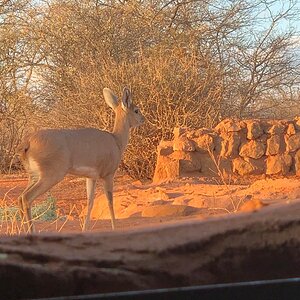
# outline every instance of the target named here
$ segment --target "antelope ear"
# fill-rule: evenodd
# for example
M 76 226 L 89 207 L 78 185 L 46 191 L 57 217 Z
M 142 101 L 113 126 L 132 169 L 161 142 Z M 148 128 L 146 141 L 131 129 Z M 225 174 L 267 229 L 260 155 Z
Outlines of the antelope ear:
M 123 91 L 122 101 L 121 105 L 122 103 L 122 108 L 125 109 L 129 109 L 132 103 L 131 94 L 130 90 L 126 87 L 125 87 Z
M 103 91 L 103 93 L 105 101 L 109 107 L 111 107 L 114 111 L 115 109 L 118 105 L 118 99 L 116 95 L 108 88 L 104 88 Z

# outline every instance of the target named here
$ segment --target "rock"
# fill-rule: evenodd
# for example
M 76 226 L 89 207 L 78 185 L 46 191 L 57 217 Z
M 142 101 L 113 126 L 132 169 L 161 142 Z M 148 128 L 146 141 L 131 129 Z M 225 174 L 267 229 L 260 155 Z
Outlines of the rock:
M 298 150 L 295 155 L 295 170 L 297 175 L 299 176 L 300 174 L 300 150 Z
M 137 180 L 131 183 L 133 184 L 131 185 L 136 186 L 141 186 L 144 184 L 139 180 Z
M 213 151 L 215 147 L 214 142 L 214 137 L 209 134 L 205 134 L 200 136 L 199 137 L 194 139 L 195 145 L 195 150 L 199 152 L 206 153 L 209 151 Z
M 261 158 L 265 153 L 266 147 L 266 145 L 258 141 L 254 140 L 250 140 L 250 141 L 246 143 L 241 147 L 239 155 L 243 157 L 248 157 L 252 158 L 257 159 Z
M 155 200 L 148 205 L 152 206 L 163 205 L 169 204 L 169 202 L 164 200 Z
M 180 138 L 176 138 L 173 142 L 173 151 L 182 151 L 191 152 L 195 151 L 195 146 L 194 142 L 190 140 L 185 137 L 178 137 Z
M 156 186 L 154 190 L 155 191 L 150 194 L 152 195 L 147 198 L 149 204 L 150 203 L 152 204 L 150 205 L 159 204 L 165 204 L 169 203 L 168 201 L 170 197 L 166 191 L 166 189 L 160 186 Z M 161 203 L 158 202 L 162 201 L 161 202 Z
M 232 167 L 231 160 L 229 159 L 225 159 L 217 156 L 213 153 L 212 153 L 215 157 L 215 159 L 212 159 L 212 156 L 209 154 L 203 154 L 199 155 L 199 159 L 201 164 L 201 176 L 219 176 L 219 169 L 223 174 L 227 173 L 228 174 L 232 174 Z
M 252 139 L 256 139 L 258 138 L 264 133 L 262 128 L 259 122 L 251 120 L 252 121 L 246 121 L 247 127 L 247 139 L 252 140 Z
M 293 152 L 297 151 L 300 147 L 300 133 L 295 133 L 297 134 L 291 135 L 291 136 L 287 138 L 287 149 L 289 152 Z
M 233 160 L 233 172 L 234 172 L 242 176 L 249 175 L 256 175 L 263 174 L 265 171 L 266 166 L 265 159 L 259 159 L 259 160 L 248 158 L 242 159 L 244 158 L 239 157 Z
M 169 181 L 179 177 L 180 173 L 179 161 L 168 156 L 160 155 L 159 155 L 157 159 L 157 161 L 153 178 L 153 183 L 159 183 Z
M 241 175 L 255 175 L 261 174 L 266 171 L 270 174 L 286 174 L 290 172 L 296 172 L 300 174 L 300 169 L 299 155 L 294 154 L 300 149 L 300 128 L 300 117 L 294 121 L 280 120 L 249 120 L 239 121 L 231 119 L 225 119 L 216 126 L 214 130 L 206 128 L 202 128 L 194 130 L 189 130 L 186 128 L 175 128 L 174 133 L 175 137 L 174 141 L 162 141 L 158 147 L 158 154 L 157 165 L 154 178 L 156 182 L 172 180 L 178 177 L 187 176 L 219 176 L 221 172 L 223 176 L 229 176 L 234 173 Z M 291 156 L 285 155 L 290 152 L 293 157 L 295 156 L 295 165 L 293 165 Z M 267 164 L 266 168 L 266 156 L 268 156 Z
M 268 133 L 272 135 L 283 135 L 285 132 L 286 126 L 280 123 L 277 123 L 273 125 L 270 129 Z
M 253 212 L 258 210 L 268 205 L 266 204 L 265 204 L 261 201 L 258 199 L 254 199 L 249 201 L 248 201 L 243 204 L 239 209 L 240 212 Z
M 214 135 L 215 133 L 212 128 L 207 128 L 203 127 L 203 128 L 196 129 L 188 131 L 186 134 L 187 137 L 191 139 L 194 139 L 200 137 L 204 135 Z
M 120 197 L 115 196 L 114 207 L 115 214 L 116 218 L 121 219 L 130 217 L 132 215 L 137 213 L 141 211 L 141 208 L 138 207 L 137 204 L 133 203 L 128 199 Z M 100 195 L 95 198 L 93 208 L 91 212 L 91 219 L 94 220 L 110 220 L 111 218 L 107 200 L 105 196 L 104 194 Z M 85 207 L 82 211 L 80 215 L 81 218 L 85 218 L 85 217 L 87 213 L 87 207 Z
M 201 160 L 200 158 L 201 154 L 198 152 L 193 152 L 175 151 L 168 156 L 158 155 L 157 161 L 156 165 L 153 179 L 153 183 L 160 183 L 172 180 L 181 176 L 185 176 L 187 173 L 196 172 L 200 172 L 202 168 Z
M 295 125 L 296 130 L 300 130 L 300 117 L 298 116 L 297 115 L 294 119 Z
M 214 138 L 214 146 L 215 144 L 214 153 L 219 156 L 220 156 L 220 154 L 222 150 L 222 146 L 223 138 L 220 137 L 222 136 L 216 135 Z
M 271 155 L 282 154 L 285 150 L 286 147 L 283 136 L 282 135 L 274 134 L 267 140 L 267 146 L 266 155 Z
M 256 139 L 256 141 L 264 144 L 267 144 L 267 141 L 270 135 L 263 133 L 265 134 L 263 134 L 259 137 Z
M 173 131 L 174 137 L 174 139 L 176 139 L 180 137 L 188 131 L 188 128 L 184 127 L 175 127 Z
M 163 190 L 159 190 L 159 199 L 161 200 L 165 200 L 163 201 L 168 200 L 170 199 L 170 198 L 168 194 L 164 191 Z
M 221 145 L 221 150 L 220 155 L 221 157 L 230 158 L 237 157 L 239 153 L 239 147 L 241 143 L 241 137 L 238 133 L 234 132 L 227 134 L 227 138 L 222 140 Z
M 239 157 L 233 160 L 233 172 L 238 174 L 242 176 L 247 175 L 251 175 L 255 168 L 251 163 L 247 162 L 243 159 L 240 157 Z
M 266 174 L 273 175 L 277 174 L 286 175 L 290 170 L 292 163 L 292 157 L 288 154 L 277 154 L 279 155 L 272 156 L 268 156 L 267 159 L 267 165 Z
M 187 172 L 193 172 L 197 171 L 200 172 L 201 170 L 201 162 L 199 158 L 199 153 L 195 152 L 191 152 L 175 151 L 171 156 L 171 157 L 179 162 L 179 175 L 181 176 Z
M 164 205 L 156 205 L 147 207 L 142 210 L 141 216 L 144 217 L 157 217 L 176 216 L 183 216 L 188 215 L 191 211 L 191 207 L 189 207 L 185 205 L 178 205 L 166 204 Z
M 173 202 L 173 204 L 190 204 L 188 205 L 197 208 L 208 208 L 207 202 L 203 199 L 199 198 L 195 198 L 191 200 L 192 199 L 182 199 L 178 198 L 180 199 L 175 199 Z M 197 218 L 199 217 L 198 215 Z
M 290 123 L 289 122 L 287 129 L 287 135 L 291 136 L 292 135 L 296 134 L 296 130 L 294 124 Z
M 173 151 L 173 141 L 168 141 L 162 140 L 159 144 L 157 148 L 158 155 L 162 155 L 166 156 L 171 154 Z
M 262 120 L 260 121 L 261 125 L 261 126 L 263 130 L 264 134 L 270 135 L 269 131 L 270 131 L 271 128 L 274 124 L 274 122 L 269 120 Z
M 180 161 L 179 159 L 180 175 L 186 175 L 186 173 L 196 172 L 200 172 L 201 170 L 201 165 L 200 161 L 193 162 L 193 160 L 187 159 L 181 159 Z
M 240 126 L 239 122 L 232 119 L 226 119 L 222 121 L 215 127 L 215 131 L 216 131 L 222 134 L 223 133 L 235 132 L 239 132 L 241 130 L 241 126 Z

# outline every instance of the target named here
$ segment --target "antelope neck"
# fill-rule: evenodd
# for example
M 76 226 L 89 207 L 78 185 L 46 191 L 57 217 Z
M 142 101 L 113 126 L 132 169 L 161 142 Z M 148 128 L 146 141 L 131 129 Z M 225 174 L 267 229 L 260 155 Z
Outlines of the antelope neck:
M 130 126 L 128 120 L 126 116 L 126 112 L 121 108 L 120 108 L 116 110 L 116 114 L 115 119 L 113 132 L 112 132 L 115 137 L 118 146 L 122 153 L 123 153 L 128 143 L 129 137 Z

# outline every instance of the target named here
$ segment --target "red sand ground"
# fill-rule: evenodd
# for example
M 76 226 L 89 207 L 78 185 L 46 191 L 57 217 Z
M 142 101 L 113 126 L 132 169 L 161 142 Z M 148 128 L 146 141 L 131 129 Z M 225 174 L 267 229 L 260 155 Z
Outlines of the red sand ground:
M 185 178 L 165 184 L 157 185 L 135 181 L 128 177 L 118 175 L 115 181 L 115 209 L 117 217 L 117 229 L 122 230 L 135 227 L 148 226 L 161 223 L 179 222 L 183 220 L 206 218 L 242 211 L 255 211 L 266 205 L 272 205 L 278 203 L 284 203 L 288 204 L 295 200 L 300 198 L 300 189 L 299 178 L 295 177 L 271 179 L 263 179 L 241 184 L 222 184 L 213 179 L 195 178 Z M 51 195 L 56 201 L 58 215 L 63 217 L 59 220 L 53 221 L 35 221 L 37 232 L 52 232 L 56 231 L 67 232 L 80 232 L 82 220 L 79 216 L 83 214 L 86 205 L 85 186 L 85 180 L 70 176 L 50 190 L 50 192 L 38 198 L 34 203 L 40 203 Z M 17 206 L 17 198 L 27 184 L 26 174 L 18 176 L 1 176 L 0 181 L 0 208 Z M 100 181 L 97 186 L 97 200 L 95 204 L 94 215 L 98 214 L 103 219 L 92 221 L 92 231 L 109 231 L 111 227 L 108 213 Z M 12 225 L 16 226 L 2 219 L 0 226 L 0 234 L 10 234 Z M 14 229 L 15 233 L 21 233 Z

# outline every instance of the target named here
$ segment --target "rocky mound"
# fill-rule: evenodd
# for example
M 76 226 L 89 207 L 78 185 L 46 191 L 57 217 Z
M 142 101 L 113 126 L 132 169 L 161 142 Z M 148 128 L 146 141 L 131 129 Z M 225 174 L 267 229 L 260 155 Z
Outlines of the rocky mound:
M 240 120 L 226 119 L 221 122 L 214 128 L 202 128 L 194 130 L 186 128 L 174 128 L 174 139 L 171 141 L 162 141 L 158 147 L 158 157 L 153 182 L 159 182 L 165 181 L 184 176 L 189 176 L 189 174 L 198 174 L 198 176 L 227 176 L 235 175 L 239 176 L 260 175 L 264 174 L 269 175 L 282 175 L 295 174 L 299 173 L 300 167 L 300 117 L 293 120 Z

